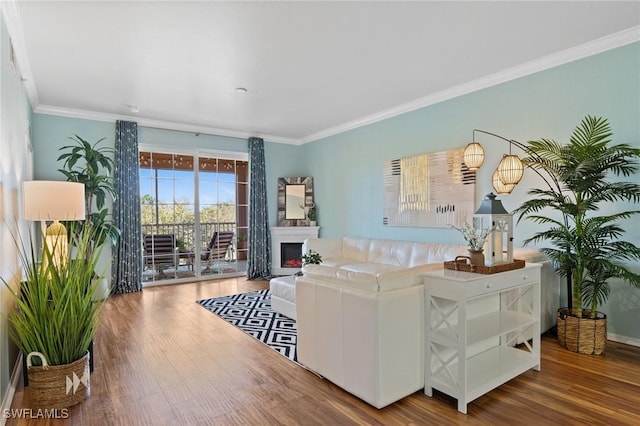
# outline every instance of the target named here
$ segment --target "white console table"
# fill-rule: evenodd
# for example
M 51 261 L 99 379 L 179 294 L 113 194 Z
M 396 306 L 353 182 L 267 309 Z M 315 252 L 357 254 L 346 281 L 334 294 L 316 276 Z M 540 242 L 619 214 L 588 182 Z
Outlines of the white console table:
M 458 399 L 458 411 L 466 413 L 468 403 L 529 369 L 540 370 L 540 264 L 527 264 L 525 268 L 489 275 L 449 270 L 444 269 L 423 274 L 426 301 L 425 394 L 431 397 L 433 388 Z M 526 338 L 532 336 L 531 342 Z

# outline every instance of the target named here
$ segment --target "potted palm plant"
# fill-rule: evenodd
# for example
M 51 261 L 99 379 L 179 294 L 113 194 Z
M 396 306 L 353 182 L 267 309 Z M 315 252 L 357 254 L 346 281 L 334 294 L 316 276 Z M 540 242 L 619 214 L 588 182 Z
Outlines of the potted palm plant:
M 58 161 L 63 161 L 63 168 L 59 170 L 69 181 L 83 183 L 85 187 L 85 202 L 86 220 L 68 223 L 70 238 L 86 228 L 90 228 L 94 239 L 88 248 L 89 252 L 105 244 L 109 244 L 114 248 L 118 243 L 120 232 L 110 219 L 106 201 L 115 199 L 115 190 L 110 175 L 114 167 L 113 149 L 101 145 L 105 137 L 92 144 L 78 135 L 69 138 L 75 144 L 61 147 L 62 154 L 58 157 Z M 106 277 L 96 274 L 95 279 L 100 280 L 100 286 L 96 293 L 96 297 L 106 297 L 110 292 Z
M 38 264 L 36 250 L 31 238 L 27 244 L 18 234 L 14 236 L 25 278 L 18 288 L 14 289 L 3 279 L 4 283 L 15 302 L 15 308 L 7 314 L 10 337 L 27 358 L 27 369 L 24 373 L 28 378 L 27 391 L 32 408 L 57 409 L 66 408 L 81 402 L 89 395 L 90 381 L 90 370 L 89 349 L 98 325 L 99 315 L 104 302 L 93 297 L 99 282 L 92 280 L 100 250 L 91 249 L 92 241 L 99 237 L 88 227 L 76 236 L 73 254 L 62 261 L 54 261 L 55 246 L 52 250 L 45 244 L 43 248 L 43 262 Z
M 90 250 L 109 241 L 114 247 L 119 240 L 120 231 L 108 217 L 109 213 L 106 204 L 107 199 L 115 199 L 115 190 L 110 175 L 114 167 L 113 149 L 100 145 L 106 138 L 102 138 L 93 144 L 77 135 L 68 138 L 76 144 L 62 147 L 58 150 L 64 152 L 58 157 L 58 161 L 63 161 L 63 168 L 59 170 L 69 181 L 83 183 L 85 187 L 85 198 L 87 217 L 85 221 L 75 223 L 72 228 L 81 227 L 91 227 L 97 230 L 94 234 L 99 240 L 94 241 Z
M 632 243 L 622 240 L 625 231 L 619 222 L 640 214 L 639 210 L 628 210 L 602 214 L 599 208 L 621 201 L 639 202 L 640 198 L 640 185 L 634 182 L 625 182 L 619 177 L 628 177 L 638 173 L 640 150 L 627 144 L 611 144 L 612 131 L 606 119 L 587 116 L 573 132 L 568 143 L 563 144 L 547 139 L 529 141 L 527 146 L 531 155 L 524 160 L 525 164 L 554 177 L 558 184 L 557 188 L 540 189 L 534 188 L 527 192 L 530 198 L 517 209 L 520 219 L 524 218 L 546 227 L 526 240 L 525 244 L 547 241 L 554 246 L 541 249 L 555 264 L 560 275 L 570 278 L 573 304 L 571 308 L 561 308 L 558 313 L 558 337 L 561 344 L 571 350 L 582 353 L 602 353 L 606 343 L 606 315 L 596 310 L 608 300 L 611 279 L 618 279 L 640 288 L 640 275 L 631 271 L 627 264 L 640 260 L 640 249 Z M 554 210 L 559 214 L 548 214 L 547 210 Z

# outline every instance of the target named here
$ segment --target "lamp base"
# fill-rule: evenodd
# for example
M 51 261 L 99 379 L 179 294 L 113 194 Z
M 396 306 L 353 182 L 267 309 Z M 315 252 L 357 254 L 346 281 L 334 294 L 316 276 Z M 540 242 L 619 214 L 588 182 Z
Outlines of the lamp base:
M 67 231 L 63 224 L 56 220 L 54 220 L 52 224 L 48 227 L 45 232 L 42 265 L 46 268 L 50 259 L 52 260 L 54 267 L 58 268 L 66 263 L 68 259 L 68 246 Z

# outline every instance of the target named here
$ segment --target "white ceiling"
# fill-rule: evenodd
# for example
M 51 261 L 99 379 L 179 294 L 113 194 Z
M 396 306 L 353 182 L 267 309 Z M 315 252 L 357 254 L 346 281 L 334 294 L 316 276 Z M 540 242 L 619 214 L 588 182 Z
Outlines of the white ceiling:
M 144 125 L 234 136 L 258 135 L 272 141 L 302 143 L 593 53 L 640 39 L 640 2 L 310 2 L 74 1 L 19 1 L 14 7 L 15 20 L 8 24 L 34 111 L 101 119 L 130 118 Z M 248 88 L 246 95 L 235 93 L 238 86 Z M 126 105 L 140 106 L 135 114 Z

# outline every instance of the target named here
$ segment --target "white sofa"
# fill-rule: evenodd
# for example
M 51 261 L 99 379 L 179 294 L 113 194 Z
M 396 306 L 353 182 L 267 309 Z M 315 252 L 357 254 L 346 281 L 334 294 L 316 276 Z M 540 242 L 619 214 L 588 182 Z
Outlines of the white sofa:
M 271 307 L 273 311 L 290 318 L 296 320 L 295 291 L 295 275 L 288 276 L 280 276 L 270 279 Z
M 466 247 L 461 245 L 418 243 L 401 241 L 360 239 L 347 237 L 340 239 L 307 239 L 302 252 L 315 251 L 321 254 L 323 260 L 320 265 L 307 265 L 302 268 L 303 276 L 297 278 L 295 292 L 298 337 L 297 344 L 299 362 L 377 408 L 383 407 L 424 387 L 424 287 L 420 275 L 424 271 L 441 268 L 444 261 L 466 254 Z M 530 249 L 516 249 L 515 257 L 532 262 L 547 263 L 546 268 L 555 277 L 550 265 L 539 251 Z M 542 296 L 555 298 L 552 315 L 542 329 L 550 328 L 555 320 L 555 312 L 558 307 L 558 287 L 556 278 L 549 286 L 554 294 Z

